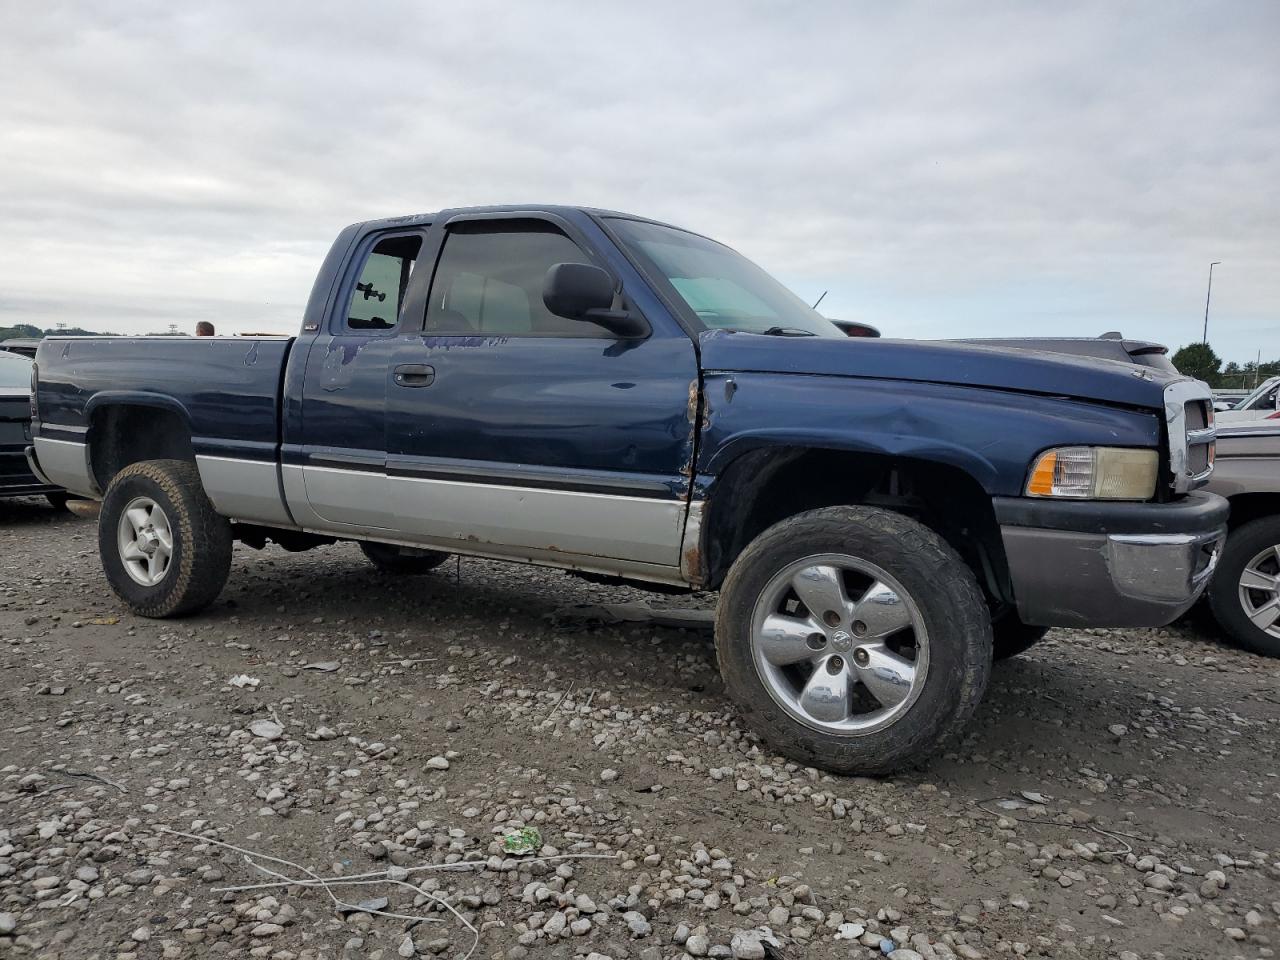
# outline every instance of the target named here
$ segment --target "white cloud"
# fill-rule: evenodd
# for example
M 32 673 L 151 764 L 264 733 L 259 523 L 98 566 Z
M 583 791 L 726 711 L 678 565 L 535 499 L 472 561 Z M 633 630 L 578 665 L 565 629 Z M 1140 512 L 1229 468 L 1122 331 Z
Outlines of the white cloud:
M 462 204 L 536 200 L 611 206 L 678 222 L 737 245 L 811 299 L 830 287 L 823 309 L 908 336 L 1090 334 L 1111 328 L 1177 345 L 1199 337 L 1207 261 L 1224 260 L 1216 273 L 1211 341 L 1228 357 L 1280 356 L 1280 72 L 1273 66 L 1280 11 L 1273 3 L 1108 5 L 558 4 L 340 5 L 309 2 L 205 6 L 49 4 L 10 16 L 0 37 L 0 73 L 9 94 L 0 105 L 0 244 L 6 279 L 0 292 L 0 321 L 63 322 L 137 332 L 212 318 L 223 330 L 293 330 L 326 243 L 347 221 Z

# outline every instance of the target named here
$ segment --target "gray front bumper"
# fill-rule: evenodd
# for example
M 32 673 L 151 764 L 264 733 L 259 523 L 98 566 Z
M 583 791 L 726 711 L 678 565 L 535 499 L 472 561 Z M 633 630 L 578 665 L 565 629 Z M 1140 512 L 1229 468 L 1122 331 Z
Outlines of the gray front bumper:
M 1150 504 L 1050 501 L 1000 497 L 995 500 L 1018 615 L 1025 623 L 1044 626 L 1117 627 L 1162 626 L 1177 618 L 1195 602 L 1211 578 L 1226 534 L 1227 501 L 1209 493 L 1194 493 L 1173 504 Z

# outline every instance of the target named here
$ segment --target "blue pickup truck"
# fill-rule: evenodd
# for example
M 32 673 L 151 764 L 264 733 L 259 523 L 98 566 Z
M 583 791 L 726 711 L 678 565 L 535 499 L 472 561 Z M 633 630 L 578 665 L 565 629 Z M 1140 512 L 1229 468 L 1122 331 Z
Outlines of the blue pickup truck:
M 514 205 L 372 221 L 345 228 L 322 264 L 296 337 L 47 339 L 38 350 L 31 466 L 43 479 L 102 502 L 98 541 L 107 581 L 129 609 L 150 618 L 189 614 L 213 602 L 228 576 L 233 541 L 295 550 L 350 539 L 383 571 L 421 575 L 456 553 L 554 566 L 597 580 L 719 591 L 716 643 L 724 683 L 750 725 L 786 756 L 836 772 L 879 773 L 916 764 L 963 725 L 982 697 L 994 659 L 1023 651 L 1051 626 L 1156 626 L 1173 620 L 1194 602 L 1211 575 L 1225 531 L 1226 501 L 1200 490 L 1212 471 L 1215 430 L 1206 386 L 1163 369 L 1028 350 L 848 337 L 758 267 L 715 240 L 651 220 L 601 210 Z

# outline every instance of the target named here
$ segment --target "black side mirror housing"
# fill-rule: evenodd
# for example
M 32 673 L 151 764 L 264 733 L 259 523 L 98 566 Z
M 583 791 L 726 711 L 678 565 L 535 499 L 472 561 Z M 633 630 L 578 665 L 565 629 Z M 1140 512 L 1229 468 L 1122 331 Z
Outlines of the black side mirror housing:
M 646 320 L 628 311 L 613 309 L 615 291 L 613 278 L 603 269 L 594 265 L 578 263 L 559 263 L 549 268 L 543 284 L 543 302 L 547 309 L 557 316 L 598 324 L 621 338 L 635 338 L 647 336 L 650 330 Z

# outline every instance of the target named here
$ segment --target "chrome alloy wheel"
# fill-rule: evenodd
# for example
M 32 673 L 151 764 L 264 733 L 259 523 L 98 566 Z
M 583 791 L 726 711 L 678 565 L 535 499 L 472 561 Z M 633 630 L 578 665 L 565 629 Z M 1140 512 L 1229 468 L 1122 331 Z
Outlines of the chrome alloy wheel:
M 767 583 L 753 610 L 751 643 L 755 666 L 770 696 L 793 718 L 823 733 L 847 736 L 869 734 L 887 727 L 909 710 L 922 691 L 929 665 L 927 631 L 918 606 L 894 578 L 871 562 L 843 554 L 825 554 L 803 558 L 783 568 Z
M 163 580 L 169 568 L 173 547 L 173 539 L 170 523 L 162 508 L 151 498 L 139 497 L 130 501 L 120 517 L 117 527 L 117 546 L 125 569 L 133 580 L 144 586 L 153 586 Z
M 1247 563 L 1241 574 L 1238 586 L 1239 600 L 1246 615 L 1256 627 L 1273 637 L 1280 638 L 1280 543 L 1263 549 Z

